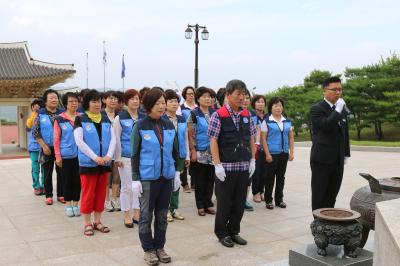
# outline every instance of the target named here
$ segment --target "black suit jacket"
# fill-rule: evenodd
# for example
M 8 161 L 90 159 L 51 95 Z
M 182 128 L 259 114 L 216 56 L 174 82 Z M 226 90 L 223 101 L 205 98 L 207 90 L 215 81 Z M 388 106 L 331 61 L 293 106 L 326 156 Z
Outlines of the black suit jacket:
M 323 100 L 311 107 L 311 120 L 313 136 L 312 140 L 311 157 L 309 161 L 326 164 L 333 164 L 338 163 L 343 166 L 345 156 L 350 157 L 349 133 L 348 129 L 347 112 L 344 108 L 341 114 L 332 109 L 328 103 L 324 100 Z

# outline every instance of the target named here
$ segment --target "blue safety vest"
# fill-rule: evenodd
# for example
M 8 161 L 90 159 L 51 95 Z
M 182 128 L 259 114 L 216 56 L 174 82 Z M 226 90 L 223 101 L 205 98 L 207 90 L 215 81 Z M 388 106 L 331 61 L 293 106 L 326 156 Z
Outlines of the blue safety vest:
M 50 146 L 48 147 L 52 147 L 54 146 L 53 141 L 54 135 L 53 124 L 48 114 L 47 113 L 47 109 L 45 108 L 41 108 L 38 112 L 39 117 L 40 121 L 40 131 L 42 138 L 46 145 Z M 61 113 L 62 111 L 61 109 L 57 109 L 56 112 L 57 115 Z
M 93 122 L 85 113 L 80 116 L 83 132 L 83 138 L 84 142 L 88 145 L 95 154 L 100 157 L 105 157 L 107 153 L 111 139 L 111 131 L 112 129 L 110 121 L 106 115 L 102 115 L 101 122 L 101 141 L 100 139 L 95 126 Z M 96 167 L 99 165 L 91 159 L 86 155 L 78 148 L 78 153 L 79 165 L 83 167 Z M 111 163 L 111 161 L 107 163 L 108 167 Z
M 210 140 L 208 136 L 208 123 L 203 113 L 198 106 L 195 109 L 191 111 L 194 116 L 196 121 L 192 121 L 196 123 L 196 151 L 205 151 L 209 148 L 210 142 Z M 209 113 L 210 117 L 215 110 L 211 108 L 209 108 Z
M 181 115 L 176 115 L 177 117 L 177 129 L 176 131 L 178 139 L 179 157 L 181 159 L 185 159 L 187 154 L 186 145 L 186 141 L 187 123 L 185 118 Z M 169 119 L 166 113 L 163 116 L 164 119 Z
M 119 115 L 118 114 L 121 127 L 121 134 L 120 138 L 121 146 L 121 156 L 124 157 L 130 158 L 131 156 L 131 136 L 133 128 L 133 127 L 137 121 L 133 120 L 129 112 L 127 111 L 123 111 Z M 144 117 L 143 113 L 138 113 L 138 119 L 140 119 Z
M 187 122 L 187 118 L 188 119 L 190 115 L 191 109 L 187 107 L 183 104 L 181 106 L 181 110 L 182 114 L 184 117 Z
M 28 151 L 32 152 L 36 151 L 40 151 L 41 148 L 39 144 L 35 139 L 33 135 L 33 130 L 31 129 L 27 129 L 29 135 L 28 142 Z
M 158 122 L 162 128 L 163 144 L 161 145 L 158 138 L 154 120 L 147 116 L 143 119 L 139 120 L 136 124 L 141 138 L 139 168 L 139 176 L 142 181 L 157 180 L 162 176 L 167 179 L 173 179 L 175 175 L 175 161 L 173 157 L 173 148 L 175 136 L 176 134 L 174 126 L 168 119 L 160 119 Z
M 287 119 L 283 121 L 283 131 L 280 129 L 277 122 L 272 120 L 269 120 L 269 117 L 266 117 L 265 120 L 268 127 L 267 139 L 267 143 L 269 151 L 272 154 L 289 153 L 289 133 L 292 126 L 292 125 L 291 121 Z
M 71 125 L 70 121 L 60 116 L 57 116 L 56 119 L 60 128 L 60 149 L 61 157 L 64 159 L 68 159 L 75 158 L 77 157 L 78 149 L 76 143 L 74 139 L 73 131 L 74 129 L 73 125 Z

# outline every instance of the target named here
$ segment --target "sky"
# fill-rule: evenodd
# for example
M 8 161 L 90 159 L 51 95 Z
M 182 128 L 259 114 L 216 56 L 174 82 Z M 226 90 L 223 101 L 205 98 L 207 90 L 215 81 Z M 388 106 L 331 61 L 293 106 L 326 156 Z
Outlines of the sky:
M 89 56 L 89 88 L 103 88 L 103 40 L 106 44 L 107 59 L 106 70 L 106 88 L 122 89 L 121 69 L 123 53 L 125 57 L 126 72 L 125 87 L 139 89 L 145 86 L 155 86 L 181 88 L 194 83 L 194 59 L 195 49 L 194 40 L 185 40 L 184 33 L 188 23 L 206 25 L 209 32 L 209 40 L 199 40 L 199 84 L 216 89 L 224 87 L 230 79 L 242 79 L 250 89 L 256 87 L 255 93 L 264 93 L 285 85 L 297 85 L 302 83 L 305 76 L 315 69 L 328 70 L 335 74 L 342 73 L 346 67 L 359 67 L 374 63 L 394 52 L 398 52 L 400 47 L 399 17 L 400 1 L 390 0 L 339 0 L 333 1 L 317 0 L 293 1 L 251 0 L 203 0 L 199 1 L 183 0 L 154 1 L 58 0 L 37 0 L 21 1 L 0 0 L 0 43 L 27 41 L 30 53 L 34 59 L 53 63 L 68 64 L 73 63 L 77 73 L 73 78 L 58 86 L 68 86 L 86 87 L 86 52 Z

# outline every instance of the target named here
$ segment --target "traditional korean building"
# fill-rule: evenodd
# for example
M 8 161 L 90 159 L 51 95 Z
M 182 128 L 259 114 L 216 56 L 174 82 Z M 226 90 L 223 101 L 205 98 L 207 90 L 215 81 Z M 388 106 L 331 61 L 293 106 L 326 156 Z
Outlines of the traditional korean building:
M 33 98 L 40 97 L 46 89 L 58 83 L 65 82 L 66 79 L 73 77 L 75 72 L 73 64 L 57 64 L 34 60 L 30 54 L 27 46 L 27 42 L 20 42 L 16 43 L 0 43 L 0 106 L 17 106 L 18 118 L 18 139 L 19 147 L 23 149 L 27 147 L 27 133 L 25 127 L 26 121 L 30 113 L 30 104 Z M 1 142 L 1 134 L 0 136 L 0 144 Z

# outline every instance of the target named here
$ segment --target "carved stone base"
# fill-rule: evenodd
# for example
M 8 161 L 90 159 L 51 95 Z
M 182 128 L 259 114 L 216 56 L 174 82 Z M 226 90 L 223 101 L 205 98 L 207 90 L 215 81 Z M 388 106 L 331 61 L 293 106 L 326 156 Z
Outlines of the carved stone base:
M 361 233 L 363 228 L 361 224 L 356 221 L 342 222 L 328 221 L 319 219 L 315 219 L 310 225 L 312 233 L 313 234 L 315 243 L 318 248 L 317 253 L 321 256 L 326 256 L 327 254 L 326 249 L 329 244 L 336 245 L 344 245 L 344 255 L 350 257 L 355 258 L 357 257 L 356 250 L 359 246 L 361 241 Z

